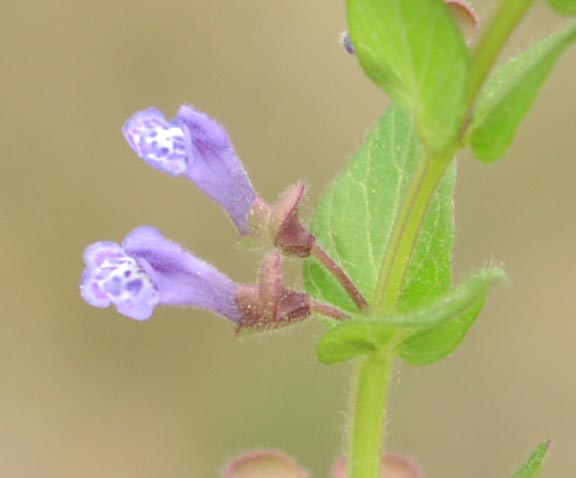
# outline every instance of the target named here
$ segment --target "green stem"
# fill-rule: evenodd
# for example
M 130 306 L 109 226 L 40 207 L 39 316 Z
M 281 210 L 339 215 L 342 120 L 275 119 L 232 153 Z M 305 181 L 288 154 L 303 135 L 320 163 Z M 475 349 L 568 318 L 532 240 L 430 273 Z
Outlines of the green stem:
M 503 0 L 500 5 L 496 13 L 482 35 L 478 43 L 473 55 L 465 97 L 466 110 L 471 113 L 476 99 L 484 83 L 496 61 L 504 45 L 516 27 L 533 4 L 535 0 Z
M 457 142 L 435 156 L 430 152 L 423 152 L 404 200 L 392 232 L 376 287 L 371 310 L 372 314 L 382 314 L 393 310 L 402 289 L 406 270 L 423 220 L 436 188 L 452 158 L 462 145 Z M 465 104 L 471 115 L 476 98 L 506 41 L 535 0 L 503 0 L 496 14 L 484 33 L 473 56 L 466 92 Z M 463 133 L 468 123 L 467 119 L 462 126 Z
M 464 145 L 466 130 L 472 118 L 474 105 L 478 96 L 506 41 L 532 5 L 535 0 L 502 0 L 499 9 L 482 36 L 473 55 L 463 106 L 468 113 L 461 127 L 461 137 L 443 151 L 435 153 L 423 151 L 415 170 L 393 229 L 383 262 L 370 310 L 371 314 L 384 314 L 393 311 L 402 291 L 406 274 L 422 223 L 437 187 L 456 152 Z M 379 350 L 361 359 L 358 363 L 351 426 L 347 478 L 380 478 L 380 466 L 383 447 L 385 409 L 393 351 Z
M 437 186 L 454 154 L 452 150 L 441 157 L 424 155 L 417 165 L 394 228 L 377 284 L 376 293 L 371 312 L 379 314 L 388 312 L 393 309 L 401 293 L 405 275 L 421 225 Z M 357 367 L 356 387 L 351 428 L 347 477 L 352 478 L 379 478 L 383 447 L 385 407 L 393 352 L 388 350 L 379 350 L 362 359 Z
M 405 275 L 420 228 L 436 188 L 452 158 L 462 145 L 457 142 L 435 155 L 425 150 L 415 171 L 392 232 L 376 287 L 371 310 L 372 314 L 383 314 L 390 311 L 394 308 L 402 289 Z M 466 108 L 471 114 L 476 98 L 506 41 L 535 0 L 503 0 L 491 22 L 486 29 L 480 40 L 473 57 L 466 91 L 465 102 Z M 467 119 L 462 126 L 463 133 L 468 123 Z
M 437 186 L 453 156 L 452 150 L 446 156 L 438 157 L 423 155 L 417 166 L 394 228 L 377 284 L 373 305 L 371 312 L 378 314 L 387 312 L 393 309 L 401 292 L 405 274 L 421 225 Z M 384 420 L 391 365 L 394 355 L 391 350 L 379 350 L 360 360 L 357 368 L 356 385 L 351 426 L 347 478 L 379 478 L 384 436 Z
M 449 152 L 446 156 L 438 157 L 424 155 L 417 166 L 411 183 L 408 189 L 392 232 L 376 287 L 371 312 L 376 315 L 381 315 L 393 310 L 395 305 L 402 290 L 405 275 L 420 228 L 438 184 L 442 178 L 453 156 L 453 152 Z
M 388 352 L 381 351 L 373 353 L 361 359 L 357 367 L 352 420 L 350 426 L 349 459 L 347 465 L 347 477 L 356 478 L 379 478 L 381 458 L 383 450 L 383 431 L 389 382 L 390 378 L 392 355 Z

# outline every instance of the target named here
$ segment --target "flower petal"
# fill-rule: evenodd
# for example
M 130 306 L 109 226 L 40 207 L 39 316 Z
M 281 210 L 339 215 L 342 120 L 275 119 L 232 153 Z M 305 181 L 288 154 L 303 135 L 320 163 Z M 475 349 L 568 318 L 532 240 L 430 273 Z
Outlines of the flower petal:
M 181 127 L 166 120 L 160 111 L 152 108 L 137 113 L 124 124 L 123 131 L 129 144 L 136 153 L 150 165 L 164 172 L 174 175 L 179 175 L 185 173 L 189 166 L 188 162 L 191 158 L 185 148 L 184 133 Z
M 180 109 L 174 123 L 181 126 L 185 135 L 185 144 L 189 157 L 188 168 L 186 175 L 207 195 L 222 206 L 227 212 L 242 234 L 250 233 L 249 217 L 250 211 L 256 198 L 256 194 L 245 170 L 235 152 L 226 130 L 218 123 L 205 114 L 196 110 L 184 104 Z
M 209 264 L 191 254 L 178 244 L 164 238 L 158 230 L 149 226 L 143 226 L 131 232 L 126 238 L 123 245 L 127 255 L 137 260 L 153 282 L 160 294 L 160 303 L 168 305 L 180 305 L 193 306 L 211 310 L 225 316 L 238 324 L 243 316 L 236 303 L 237 284 Z
M 106 260 L 112 261 L 123 256 L 124 252 L 120 245 L 113 242 L 103 241 L 91 245 L 85 249 L 83 257 L 86 264 L 89 268 L 97 268 Z
M 256 198 L 256 194 L 242 164 L 236 155 L 226 130 L 222 126 L 205 114 L 196 110 L 189 106 L 184 105 L 180 109 L 177 117 L 171 122 L 166 119 L 161 112 L 153 108 L 136 113 L 124 125 L 123 132 L 132 149 L 149 164 L 155 168 L 173 175 L 184 175 L 193 182 L 207 195 L 222 206 L 233 220 L 242 235 L 250 233 L 249 214 Z
M 150 317 L 155 307 L 159 303 L 160 295 L 150 278 L 136 260 L 126 255 L 123 249 L 117 244 L 109 242 L 100 242 L 87 247 L 84 256 L 87 266 L 81 281 L 81 295 L 89 304 L 98 307 L 106 307 L 113 303 L 120 313 L 137 320 L 144 320 Z

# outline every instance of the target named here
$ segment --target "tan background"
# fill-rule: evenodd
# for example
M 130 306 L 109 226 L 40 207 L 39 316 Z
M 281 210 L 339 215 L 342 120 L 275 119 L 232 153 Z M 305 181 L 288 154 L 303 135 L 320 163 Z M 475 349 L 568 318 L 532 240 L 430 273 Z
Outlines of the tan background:
M 173 179 L 147 167 L 127 148 L 119 128 L 134 111 L 153 104 L 172 115 L 187 100 L 225 122 L 258 190 L 271 200 L 290 182 L 303 177 L 311 186 L 309 210 L 384 107 L 387 99 L 366 80 L 353 59 L 344 54 L 336 39 L 345 26 L 343 1 L 323 0 L 119 0 L 113 1 L 44 0 L 0 0 L 0 141 L 0 294 L 2 321 L 0 340 L 0 476 L 8 478 L 184 478 L 217 477 L 222 463 L 240 451 L 270 446 L 291 452 L 322 478 L 342 448 L 350 376 L 348 368 L 317 365 L 312 349 L 321 328 L 311 322 L 283 333 L 242 341 L 235 340 L 231 324 L 200 311 L 163 309 L 146 323 L 136 323 L 113 312 L 89 308 L 78 296 L 83 247 L 99 239 L 118 240 L 139 224 L 153 224 L 238 280 L 252 280 L 257 258 L 236 249 L 234 230 L 218 209 L 186 181 Z M 494 258 L 504 262 L 513 279 L 512 287 L 496 292 L 463 347 L 452 358 L 429 368 L 400 367 L 393 393 L 388 440 L 390 447 L 417 457 L 431 478 L 504 478 L 542 438 L 553 438 L 555 445 L 545 477 L 574 476 L 575 379 L 576 229 L 574 220 L 576 159 L 576 57 L 573 53 L 556 72 L 506 161 L 485 167 L 463 154 L 457 198 L 458 226 L 456 273 L 460 276 Z M 513 52 L 559 25 L 559 20 L 541 5 L 514 39 Z M 484 19 L 494 2 L 476 5 Z

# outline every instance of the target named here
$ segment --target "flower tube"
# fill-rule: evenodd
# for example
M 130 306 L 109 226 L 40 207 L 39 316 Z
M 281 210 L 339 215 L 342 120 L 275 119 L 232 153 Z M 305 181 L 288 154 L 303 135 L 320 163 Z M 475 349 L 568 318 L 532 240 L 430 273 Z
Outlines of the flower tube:
M 175 120 L 168 121 L 161 112 L 153 108 L 138 112 L 124 124 L 123 131 L 128 143 L 136 153 L 150 165 L 159 170 L 175 176 L 185 176 L 195 184 L 208 196 L 222 206 L 232 219 L 241 234 L 245 235 L 250 233 L 250 212 L 257 196 L 242 163 L 237 156 L 226 131 L 222 126 L 205 114 L 185 105 L 180 108 Z
M 238 285 L 211 265 L 196 257 L 177 244 L 164 238 L 157 229 L 147 226 L 142 226 L 131 232 L 121 245 L 111 242 L 98 242 L 86 248 L 84 255 L 86 266 L 81 283 L 81 295 L 88 303 L 96 307 L 107 307 L 114 303 L 119 313 L 137 320 L 149 319 L 157 305 L 170 305 L 198 307 L 215 312 L 238 324 L 242 321 L 243 316 L 236 302 Z

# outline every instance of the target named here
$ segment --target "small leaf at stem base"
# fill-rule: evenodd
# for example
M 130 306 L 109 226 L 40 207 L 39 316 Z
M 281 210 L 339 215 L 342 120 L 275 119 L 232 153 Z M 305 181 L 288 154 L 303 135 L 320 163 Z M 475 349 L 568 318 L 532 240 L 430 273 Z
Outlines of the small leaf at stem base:
M 334 327 L 321 337 L 317 346 L 317 357 L 321 363 L 332 364 L 352 359 L 387 347 L 397 352 L 402 359 L 414 365 L 425 365 L 441 359 L 450 354 L 458 346 L 477 317 L 484 303 L 489 286 L 496 281 L 503 279 L 505 275 L 503 271 L 495 268 L 482 271 L 468 281 L 444 295 L 428 306 L 400 315 L 384 317 L 362 317 L 349 320 Z

